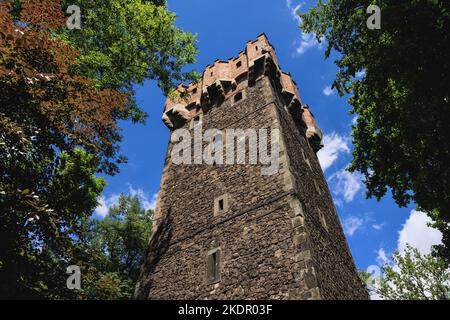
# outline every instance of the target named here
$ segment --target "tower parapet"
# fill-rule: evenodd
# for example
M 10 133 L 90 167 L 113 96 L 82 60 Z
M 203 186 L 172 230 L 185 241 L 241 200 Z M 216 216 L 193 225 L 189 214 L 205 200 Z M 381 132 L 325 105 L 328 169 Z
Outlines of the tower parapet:
M 198 82 L 187 85 L 181 83 L 177 88 L 179 98 L 167 98 L 164 109 L 163 120 L 167 127 L 172 130 L 181 127 L 205 108 L 210 108 L 222 102 L 234 94 L 239 84 L 245 81 L 250 86 L 254 84 L 257 79 L 265 75 L 269 76 L 279 90 L 286 106 L 293 116 L 301 118 L 306 128 L 306 134 L 316 152 L 322 147 L 322 133 L 317 125 L 313 115 L 309 110 L 309 106 L 302 104 L 296 83 L 292 78 L 291 74 L 282 71 L 278 63 L 274 48 L 270 43 L 265 34 L 261 34 L 256 40 L 247 42 L 245 50 L 239 53 L 237 57 L 226 60 L 217 60 L 212 64 L 207 66 Z

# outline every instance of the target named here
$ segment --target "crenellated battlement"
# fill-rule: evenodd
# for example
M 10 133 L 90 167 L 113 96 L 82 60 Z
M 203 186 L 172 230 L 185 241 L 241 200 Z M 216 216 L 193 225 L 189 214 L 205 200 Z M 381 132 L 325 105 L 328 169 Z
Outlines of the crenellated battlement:
M 264 33 L 255 40 L 247 42 L 245 50 L 240 52 L 237 57 L 226 60 L 218 60 L 207 66 L 198 82 L 187 85 L 181 83 L 177 89 L 181 96 L 176 99 L 168 97 L 165 104 L 163 119 L 164 123 L 171 129 L 176 129 L 181 127 L 200 112 L 219 104 L 236 93 L 241 87 L 253 85 L 260 77 L 269 76 L 283 98 L 286 109 L 290 111 L 293 116 L 300 117 L 307 128 L 307 132 L 315 150 L 318 151 L 321 147 L 322 134 L 313 116 L 306 106 L 302 104 L 297 86 L 290 73 L 283 72 L 280 67 L 273 47 Z

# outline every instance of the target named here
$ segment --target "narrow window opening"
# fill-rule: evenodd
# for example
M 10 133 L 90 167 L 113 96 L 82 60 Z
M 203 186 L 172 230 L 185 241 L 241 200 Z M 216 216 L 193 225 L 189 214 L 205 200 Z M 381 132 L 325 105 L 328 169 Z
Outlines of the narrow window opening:
M 197 88 L 194 88 L 192 92 L 194 94 L 198 93 L 197 92 Z
M 214 249 L 208 253 L 207 260 L 207 280 L 208 284 L 211 284 L 220 281 L 220 249 Z
M 212 257 L 213 266 L 216 266 L 217 264 L 217 253 L 215 252 L 211 255 Z
M 258 46 L 255 47 L 256 51 L 260 50 L 259 49 Z
M 242 62 L 240 60 L 238 63 L 237 61 L 236 67 L 239 68 L 242 66 Z
M 228 194 L 226 194 L 215 198 L 214 201 L 214 216 L 217 216 L 221 214 L 226 213 L 229 209 L 229 201 Z
M 211 72 L 210 75 L 213 76 L 213 72 Z
M 235 103 L 243 99 L 243 95 L 242 92 L 237 93 L 234 97 L 234 101 Z

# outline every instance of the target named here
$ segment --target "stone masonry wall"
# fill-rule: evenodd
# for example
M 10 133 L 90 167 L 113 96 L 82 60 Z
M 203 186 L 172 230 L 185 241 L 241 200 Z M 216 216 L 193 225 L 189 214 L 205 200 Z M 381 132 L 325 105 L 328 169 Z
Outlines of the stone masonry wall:
M 236 78 L 235 86 L 227 90 L 223 101 L 217 100 L 211 107 L 189 103 L 190 116 L 201 114 L 202 129 L 249 129 L 276 128 L 280 130 L 280 171 L 275 175 L 261 176 L 261 166 L 248 164 L 238 165 L 174 164 L 171 160 L 172 142 L 168 146 L 156 211 L 156 224 L 136 290 L 136 297 L 143 299 L 367 299 L 367 293 L 359 279 L 325 180 L 316 155 L 305 136 L 306 127 L 294 103 L 286 103 L 286 92 L 291 92 L 298 97 L 298 91 L 289 75 L 268 68 L 249 83 L 249 75 Z M 220 280 L 213 283 L 207 280 L 207 254 L 220 247 Z M 240 59 L 255 57 L 261 49 L 261 44 L 268 44 L 266 36 L 260 36 L 257 41 L 247 43 L 247 50 L 239 55 Z M 215 198 L 226 194 L 227 210 L 217 213 L 215 209 Z M 235 103 L 233 97 L 238 92 L 243 92 L 243 99 Z M 191 122 L 186 120 L 182 128 L 193 130 Z M 208 81 L 207 68 L 202 81 Z M 213 69 L 224 63 L 219 61 L 214 64 Z M 211 141 L 203 141 L 204 149 Z M 169 99 L 165 110 L 173 103 Z M 271 47 L 273 57 L 276 63 L 276 57 Z
M 296 267 L 294 259 L 295 251 L 292 240 L 291 209 L 289 202 L 291 192 L 284 190 L 283 175 L 261 176 L 259 166 L 249 165 L 218 166 L 196 165 L 175 165 L 166 160 L 168 168 L 165 185 L 160 195 L 159 210 L 161 214 L 159 225 L 165 225 L 164 219 L 169 221 L 167 236 L 163 241 L 149 250 L 149 260 L 144 269 L 140 286 L 145 298 L 156 299 L 253 298 L 258 299 L 299 297 L 301 291 L 298 283 L 294 278 Z M 212 128 L 258 128 L 270 127 L 276 113 L 269 81 L 264 77 L 255 86 L 246 89 L 245 99 L 231 106 L 231 101 L 226 101 L 203 116 L 203 129 Z M 210 285 L 206 281 L 206 253 L 216 247 L 221 247 L 221 282 Z M 229 212 L 215 217 L 213 211 L 214 197 L 225 193 L 229 193 Z M 156 247 L 165 247 L 163 252 L 154 249 Z M 167 156 L 170 157 L 171 143 Z

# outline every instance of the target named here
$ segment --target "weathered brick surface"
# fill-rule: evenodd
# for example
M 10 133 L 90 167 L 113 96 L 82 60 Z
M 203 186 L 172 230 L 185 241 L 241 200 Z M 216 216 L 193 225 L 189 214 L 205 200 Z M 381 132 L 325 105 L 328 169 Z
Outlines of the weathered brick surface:
M 169 161 L 173 145 L 169 142 L 156 212 L 157 228 L 152 237 L 146 261 L 143 265 L 136 292 L 138 298 L 153 299 L 366 299 L 367 295 L 358 277 L 329 192 L 315 153 L 305 137 L 305 126 L 301 119 L 301 114 L 289 111 L 283 91 L 282 73 L 265 72 L 256 79 L 251 79 L 251 75 L 237 79 L 235 89 L 230 88 L 209 107 L 199 105 L 190 114 L 203 113 L 202 123 L 203 129 L 247 128 L 279 128 L 282 134 L 280 157 L 282 161 L 279 173 L 269 176 L 261 176 L 260 165 L 176 165 Z M 207 276 L 207 252 L 220 246 L 220 281 L 208 285 Z M 229 211 L 214 216 L 214 199 L 227 193 Z M 254 59 L 257 42 L 247 44 L 246 59 Z M 244 99 L 234 104 L 232 98 L 240 90 L 244 91 Z M 188 120 L 182 128 L 191 127 Z

